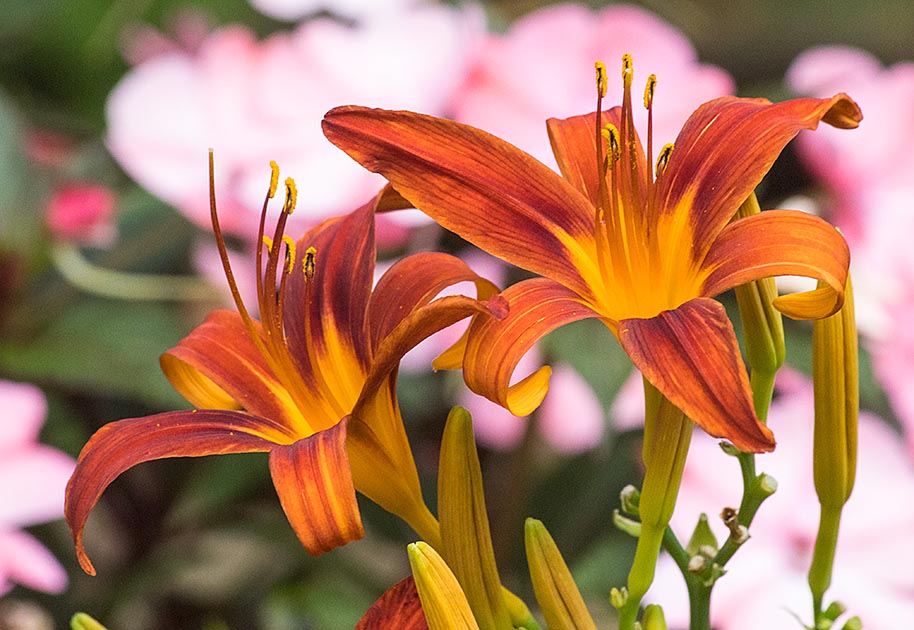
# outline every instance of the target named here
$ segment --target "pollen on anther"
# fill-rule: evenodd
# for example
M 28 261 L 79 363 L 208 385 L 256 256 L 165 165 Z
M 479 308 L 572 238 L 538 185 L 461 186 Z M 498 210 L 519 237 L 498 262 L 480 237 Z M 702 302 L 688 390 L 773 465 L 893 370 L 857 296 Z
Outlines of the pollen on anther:
M 270 185 L 269 187 L 268 198 L 272 199 L 275 195 L 276 190 L 278 185 L 279 175 L 279 167 L 276 162 L 271 160 L 270 162 L 271 174 Z
M 268 252 L 272 252 L 273 246 L 273 240 L 268 236 L 264 235 L 263 237 L 262 235 L 262 241 L 263 243 L 266 247 Z
M 601 134 L 606 144 L 608 155 L 614 161 L 619 159 L 621 154 L 620 135 L 617 127 L 611 123 L 609 123 L 601 130 Z
M 645 88 L 644 97 L 644 105 L 646 109 L 650 109 L 652 102 L 656 86 L 657 79 L 655 74 L 651 74 L 648 78 Z
M 296 243 L 289 235 L 283 235 L 282 239 L 286 246 L 286 272 L 291 273 L 294 267 L 296 256 Z
M 674 143 L 667 143 L 662 148 L 656 162 L 656 176 L 658 177 L 662 174 L 666 167 L 674 148 Z
M 601 98 L 605 97 L 607 93 L 607 74 L 605 66 L 602 61 L 595 62 L 596 77 L 596 81 L 598 93 Z
M 307 280 L 311 280 L 315 273 L 316 247 L 310 246 L 305 252 L 303 260 L 303 272 Z
M 627 88 L 630 87 L 633 74 L 633 67 L 631 54 L 625 53 L 622 58 L 623 65 L 622 70 L 623 85 Z
M 290 177 L 285 179 L 286 193 L 286 201 L 283 210 L 286 214 L 291 215 L 296 207 L 297 201 L 297 188 L 293 178 Z

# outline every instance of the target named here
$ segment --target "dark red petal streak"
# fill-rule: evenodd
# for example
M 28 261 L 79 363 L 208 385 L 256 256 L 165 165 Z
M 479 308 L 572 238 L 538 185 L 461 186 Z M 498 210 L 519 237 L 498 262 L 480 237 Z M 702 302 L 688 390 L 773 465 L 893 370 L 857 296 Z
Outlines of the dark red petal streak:
M 511 378 L 518 363 L 540 338 L 564 324 L 599 315 L 570 290 L 549 279 L 539 278 L 522 281 L 508 288 L 500 296 L 508 301 L 508 316 L 501 319 L 491 316 L 479 316 L 472 321 L 464 362 L 464 378 L 471 390 L 503 406 L 517 415 L 528 415 L 539 405 L 546 392 L 550 370 L 546 366 L 518 383 L 510 385 Z
M 836 311 L 842 303 L 850 255 L 848 247 L 843 237 L 833 226 L 819 218 L 799 211 L 772 210 L 738 220 L 725 227 L 710 249 L 703 264 L 708 276 L 701 291 L 708 296 L 714 296 L 736 286 L 761 278 L 782 275 L 800 275 L 821 280 L 832 288 L 832 304 L 823 304 L 823 312 L 806 313 L 806 317 L 824 317 Z M 786 298 L 788 306 L 791 300 L 802 299 L 801 294 Z M 801 314 L 784 310 L 787 315 L 796 316 Z
M 428 630 L 428 624 L 421 606 L 417 590 L 412 575 L 399 582 L 384 593 L 371 607 L 357 624 L 354 630 Z
M 322 357 L 354 356 L 363 370 L 367 369 L 369 358 L 366 312 L 373 279 L 375 256 L 373 201 L 342 218 L 326 221 L 305 235 L 297 244 L 297 261 L 288 282 L 284 311 L 285 332 L 290 348 L 307 382 L 315 371 L 329 368 L 321 363 Z M 315 247 L 314 276 L 308 280 L 303 271 L 303 260 L 309 247 Z
M 469 126 L 420 114 L 347 106 L 333 109 L 326 114 L 323 124 L 324 135 L 366 168 L 387 178 L 402 195 L 441 224 L 483 249 L 518 266 L 554 279 L 584 295 L 590 295 L 590 290 L 575 265 L 594 258 L 593 210 L 588 200 L 549 168 L 515 147 L 492 135 Z
M 723 97 L 704 104 L 689 118 L 676 140 L 675 148 L 664 172 L 658 179 L 657 206 L 660 213 L 689 212 L 693 239 L 694 260 L 700 261 L 721 229 L 730 221 L 739 206 L 757 186 L 786 145 L 802 129 L 815 129 L 822 119 L 843 127 L 853 127 L 862 117 L 853 101 L 843 93 L 828 99 L 797 99 L 774 104 L 766 100 Z
M 83 547 L 83 531 L 89 514 L 107 487 L 123 472 L 140 463 L 169 457 L 191 457 L 220 454 L 269 451 L 275 444 L 263 436 L 280 433 L 285 429 L 272 421 L 237 412 L 200 410 L 202 411 L 180 411 L 112 422 L 99 429 L 82 449 L 74 472 L 67 485 L 64 512 L 73 536 L 80 565 L 87 574 L 94 575 L 95 570 Z
M 312 555 L 316 556 L 363 537 L 363 532 L 346 450 L 346 419 L 334 426 L 291 444 L 274 447 L 270 453 L 269 465 L 272 478 L 286 516 L 306 550 Z
M 739 449 L 748 452 L 772 451 L 775 445 L 772 432 L 756 418 L 748 377 L 742 360 L 733 328 L 722 305 L 711 298 L 696 298 L 677 308 L 647 319 L 626 319 L 619 322 L 619 340 L 634 364 L 653 385 L 692 420 L 712 436 L 728 439 Z

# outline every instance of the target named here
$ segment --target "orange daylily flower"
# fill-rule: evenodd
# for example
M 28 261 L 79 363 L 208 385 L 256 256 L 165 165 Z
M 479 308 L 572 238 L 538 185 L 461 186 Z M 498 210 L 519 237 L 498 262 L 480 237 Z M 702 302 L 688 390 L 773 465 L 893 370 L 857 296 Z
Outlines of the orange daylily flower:
M 233 278 L 212 197 L 213 225 L 238 311 L 215 310 L 192 333 L 160 358 L 163 370 L 174 386 L 196 409 L 123 420 L 104 425 L 83 448 L 66 492 L 65 515 L 73 533 L 80 564 L 88 574 L 95 571 L 83 547 L 83 531 L 89 514 L 108 485 L 120 474 L 138 463 L 163 458 L 247 452 L 268 452 L 271 476 L 286 515 L 305 548 L 314 556 L 363 536 L 355 489 L 402 518 L 425 538 L 438 539 L 438 523 L 425 505 L 394 392 L 400 357 L 428 335 L 486 308 L 485 303 L 463 296 L 436 297 L 444 288 L 462 281 L 473 281 L 481 298 L 495 296 L 498 288 L 475 274 L 460 259 L 440 253 L 421 253 L 399 261 L 372 287 L 375 260 L 374 213 L 379 199 L 343 217 L 323 222 L 296 243 L 282 233 L 295 202 L 294 182 L 287 180 L 286 202 L 272 240 L 262 238 L 269 253 L 263 261 L 263 247 L 257 257 L 260 322 L 253 319 L 244 306 Z M 267 202 L 275 190 L 279 171 L 275 165 Z M 490 305 L 504 307 L 496 295 Z
M 730 222 L 742 202 L 751 194 L 786 144 L 802 129 L 814 129 L 821 120 L 840 128 L 854 128 L 862 117 L 856 104 L 843 93 L 828 99 L 798 99 L 776 104 L 763 99 L 721 97 L 698 108 L 685 124 L 674 145 L 662 149 L 653 171 L 650 123 L 655 80 L 651 77 L 644 95 L 649 120 L 646 154 L 633 124 L 631 60 L 626 56 L 623 65 L 624 98 L 621 107 L 600 111 L 607 77 L 598 63 L 598 112 L 546 123 L 561 176 L 512 145 L 473 127 L 419 114 L 348 106 L 330 110 L 323 121 L 324 134 L 363 166 L 386 177 L 398 193 L 447 228 L 490 253 L 544 277 L 520 282 L 502 292 L 511 307 L 507 319 L 475 317 L 463 367 L 468 387 L 522 416 L 540 404 L 548 384 L 548 366 L 509 387 L 510 379 L 521 356 L 541 337 L 567 322 L 598 317 L 613 332 L 638 369 L 661 392 L 711 435 L 726 438 L 743 451 L 770 451 L 775 446 L 772 432 L 755 417 L 748 380 L 732 326 L 715 296 L 741 283 L 776 275 L 804 275 L 824 281 L 825 289 L 778 298 L 778 308 L 794 318 L 818 318 L 833 313 L 841 305 L 850 253 L 842 236 L 828 223 L 799 211 L 777 210 Z

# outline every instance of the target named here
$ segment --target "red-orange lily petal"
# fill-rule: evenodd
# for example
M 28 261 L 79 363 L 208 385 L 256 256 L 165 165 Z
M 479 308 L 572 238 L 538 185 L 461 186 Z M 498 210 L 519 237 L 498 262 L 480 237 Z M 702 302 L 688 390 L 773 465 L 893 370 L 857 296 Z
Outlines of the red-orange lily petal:
M 361 539 L 364 535 L 356 499 L 346 448 L 346 419 L 337 425 L 291 444 L 277 446 L 270 450 L 269 468 L 285 514 L 306 550 L 312 555 L 318 555 L 354 540 Z
M 780 300 L 779 305 L 793 315 L 824 312 L 840 305 L 847 265 L 846 249 L 816 221 L 778 214 L 754 223 L 759 226 L 785 220 L 789 225 L 748 235 L 749 223 L 724 229 L 740 204 L 757 185 L 785 145 L 802 129 L 814 129 L 820 121 L 844 128 L 855 127 L 862 116 L 852 100 L 842 93 L 829 99 L 802 99 L 775 104 L 759 99 L 722 98 L 703 105 L 686 123 L 675 146 L 661 151 L 655 176 L 632 122 L 630 59 L 624 60 L 624 105 L 600 114 L 601 130 L 595 114 L 547 122 L 562 179 L 512 146 L 471 127 L 422 115 L 346 106 L 328 111 L 323 124 L 325 135 L 365 167 L 385 176 L 401 195 L 442 224 L 488 252 L 562 284 L 618 335 L 622 322 L 643 321 L 625 330 L 668 335 L 666 351 L 677 357 L 677 369 L 710 370 L 723 381 L 717 391 L 698 392 L 688 412 L 709 415 L 693 420 L 749 450 L 766 451 L 774 446 L 769 432 L 759 423 L 743 382 L 744 368 L 733 371 L 732 332 L 726 332 L 715 309 L 683 307 L 698 298 L 709 298 L 739 278 L 800 269 L 807 275 L 827 280 L 835 288 Z M 473 389 L 510 408 L 508 378 L 516 363 L 520 333 L 502 334 L 518 321 L 535 318 L 511 314 L 505 321 L 491 324 L 504 338 L 495 349 L 467 351 L 464 366 L 467 381 Z M 708 377 L 659 374 L 658 363 L 644 359 L 648 350 L 631 339 L 623 345 L 648 372 L 647 376 L 662 393 L 685 407 L 683 382 L 697 383 Z M 660 314 L 683 308 L 688 315 L 675 315 L 697 330 L 691 316 L 708 315 L 707 329 L 719 336 L 705 346 L 679 340 Z M 776 240 L 793 229 L 790 240 L 812 237 L 826 243 L 825 251 L 813 253 L 804 247 L 788 253 Z M 526 403 L 535 406 L 538 383 L 520 384 Z M 472 333 L 485 329 L 485 318 L 476 318 Z M 738 251 L 737 237 L 745 237 L 745 250 Z M 647 155 L 653 155 L 650 138 L 646 139 Z M 682 351 L 696 354 L 688 362 Z
M 233 411 L 178 411 L 109 423 L 96 432 L 82 450 L 75 470 L 67 486 L 64 513 L 73 534 L 80 566 L 92 576 L 96 573 L 83 547 L 83 531 L 90 512 L 110 483 L 126 470 L 140 463 L 165 458 L 270 451 L 277 440 L 288 439 L 286 428 L 272 421 Z
M 198 408 L 243 408 L 253 415 L 278 420 L 286 426 L 296 426 L 302 422 L 301 416 L 283 385 L 277 378 L 248 334 L 242 319 L 235 311 L 217 310 L 210 313 L 202 324 L 159 358 L 162 370 L 175 389 Z M 221 392 L 232 404 L 219 405 L 214 392 Z M 260 325 L 255 327 L 262 337 Z
M 828 99 L 797 99 L 773 104 L 767 100 L 723 97 L 702 105 L 688 120 L 676 140 L 675 147 L 663 175 L 657 179 L 657 206 L 661 213 L 687 212 L 693 238 L 694 259 L 700 261 L 719 233 L 734 215 L 739 206 L 757 186 L 788 142 L 804 129 L 814 130 L 822 120 L 844 127 L 854 127 L 860 118 L 859 111 L 847 95 L 840 94 Z M 851 114 L 855 109 L 857 113 L 856 122 Z
M 592 210 L 588 201 L 550 169 L 530 156 L 495 136 L 469 126 L 416 113 L 349 107 L 336 108 L 326 114 L 323 125 L 325 135 L 368 169 L 381 173 L 390 180 L 397 191 L 444 226 L 473 242 L 483 249 L 508 261 L 559 281 L 581 293 L 589 292 L 587 282 L 569 261 L 585 261 L 591 257 L 593 249 Z
M 484 300 L 499 292 L 498 287 L 472 271 L 463 260 L 450 255 L 434 252 L 423 252 L 399 260 L 380 278 L 369 303 L 369 317 L 372 323 L 373 347 L 377 347 L 381 340 L 392 332 L 397 325 L 409 314 L 428 303 L 445 289 L 462 282 L 473 282 L 476 286 L 477 298 Z
M 386 591 L 371 607 L 357 624 L 354 630 L 428 630 L 428 624 L 423 611 L 413 577 L 409 576 Z
M 545 366 L 511 386 L 511 378 L 518 363 L 540 338 L 566 323 L 599 316 L 572 291 L 549 279 L 537 277 L 508 287 L 501 295 L 508 303 L 508 316 L 500 320 L 494 317 L 476 317 L 471 325 L 465 359 L 464 376 L 471 389 L 502 405 L 516 415 L 528 415 L 539 405 L 546 393 L 551 370 Z
M 711 298 L 696 298 L 671 311 L 664 311 L 654 318 L 622 320 L 619 324 L 619 338 L 623 347 L 641 373 L 674 404 L 712 436 L 728 438 L 737 448 L 746 451 L 774 449 L 774 438 L 768 427 L 754 420 L 750 385 L 733 328 L 722 305 Z
M 787 315 L 800 319 L 814 319 L 828 316 L 841 306 L 840 298 L 843 293 L 841 279 L 845 277 L 851 255 L 846 242 L 834 227 L 819 218 L 799 211 L 778 210 L 765 212 L 735 221 L 724 228 L 713 243 L 702 264 L 708 275 L 702 288 L 705 295 L 716 295 L 736 286 L 761 278 L 782 275 L 795 275 L 811 277 L 826 283 L 831 290 L 818 290 L 823 302 L 817 309 L 803 309 L 798 306 L 804 298 L 803 294 L 778 297 L 778 308 Z

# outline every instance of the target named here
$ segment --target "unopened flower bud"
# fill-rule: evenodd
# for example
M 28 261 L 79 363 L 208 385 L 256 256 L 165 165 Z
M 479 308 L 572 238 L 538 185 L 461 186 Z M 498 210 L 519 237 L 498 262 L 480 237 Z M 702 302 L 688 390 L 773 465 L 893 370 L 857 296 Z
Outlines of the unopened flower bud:
M 640 492 L 635 486 L 629 484 L 624 487 L 620 493 L 620 499 L 622 510 L 626 513 L 632 516 L 639 516 Z
M 842 507 L 850 495 L 855 481 L 857 441 L 857 421 L 859 405 L 857 331 L 855 322 L 853 293 L 849 276 L 843 306 L 835 315 L 813 322 L 813 369 L 815 416 L 813 471 L 816 491 L 822 504 L 834 508 Z
M 667 630 L 668 627 L 665 618 L 662 608 L 659 605 L 651 604 L 646 607 L 642 617 L 642 624 L 643 630 Z
M 525 548 L 533 586 L 537 601 L 550 628 L 566 628 L 570 630 L 596 630 L 596 625 L 586 608 L 582 597 L 560 552 L 542 522 L 534 519 L 527 519 L 525 526 Z
M 782 315 L 773 305 L 773 301 L 778 296 L 774 278 L 764 278 L 735 287 L 735 293 L 743 326 L 747 364 L 750 369 L 750 379 L 754 396 L 755 409 L 758 417 L 764 421 L 766 417 L 773 389 L 775 372 L 784 364 L 786 353 Z M 761 212 L 756 195 L 752 192 L 740 207 L 736 219 L 755 215 Z
M 408 546 L 409 560 L 418 593 L 430 630 L 478 630 L 478 625 L 474 618 L 468 602 L 456 578 L 440 555 L 429 545 L 421 541 Z
M 77 613 L 70 619 L 70 626 L 71 630 L 106 630 L 106 628 L 92 617 L 85 613 Z

